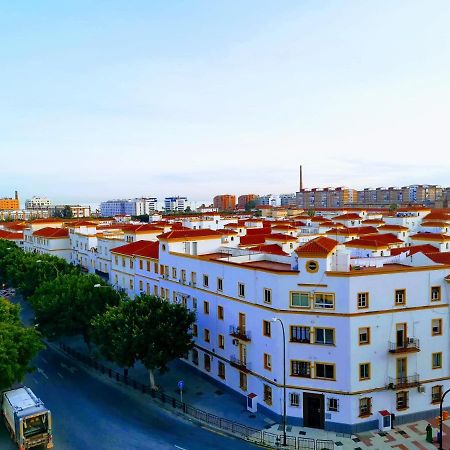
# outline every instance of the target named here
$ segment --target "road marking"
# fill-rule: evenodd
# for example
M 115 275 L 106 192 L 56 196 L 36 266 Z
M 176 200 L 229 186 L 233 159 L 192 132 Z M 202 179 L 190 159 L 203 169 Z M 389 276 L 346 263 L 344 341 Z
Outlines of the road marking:
M 48 377 L 45 373 L 41 368 L 37 368 L 38 373 L 39 373 L 43 376 L 48 380 Z
M 45 363 L 49 363 L 48 362 L 45 358 L 41 357 L 41 358 Z
M 180 450 L 186 450 L 186 449 L 177 445 L 174 445 L 174 447 Z
M 78 370 L 74 367 L 70 367 L 66 365 L 67 364 L 61 362 L 60 364 L 61 366 L 62 367 L 67 370 L 73 374 Z
M 57 374 L 62 380 L 63 378 L 63 377 L 58 371 Z

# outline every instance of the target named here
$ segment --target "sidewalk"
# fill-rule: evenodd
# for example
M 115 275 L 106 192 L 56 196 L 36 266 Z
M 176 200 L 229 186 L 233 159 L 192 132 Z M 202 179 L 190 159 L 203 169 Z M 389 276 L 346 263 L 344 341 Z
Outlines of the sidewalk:
M 176 360 L 169 364 L 169 371 L 164 374 L 155 374 L 155 380 L 161 391 L 173 397 L 179 397 L 178 381 L 184 380 L 183 401 L 195 407 L 213 414 L 242 424 L 250 427 L 276 434 L 281 434 L 283 428 L 272 419 L 262 412 L 252 413 L 246 411 L 245 398 L 231 391 L 200 375 L 195 369 L 180 361 Z M 323 430 L 288 425 L 288 436 L 328 440 L 332 440 L 335 444 L 335 449 L 373 450 L 394 448 L 403 450 L 414 449 L 424 450 L 437 448 L 437 444 L 430 444 L 425 439 L 425 428 L 429 422 L 433 428 L 433 436 L 436 437 L 438 429 L 435 418 L 398 426 L 388 432 L 367 432 L 351 436 Z M 129 370 L 129 377 L 148 385 L 148 371 L 140 364 Z M 87 355 L 88 349 L 80 337 L 62 339 L 61 342 Z M 450 419 L 443 424 L 444 448 L 450 450 Z M 118 371 L 123 371 L 113 364 L 100 358 L 96 359 L 106 366 Z M 91 356 L 99 356 L 93 351 Z

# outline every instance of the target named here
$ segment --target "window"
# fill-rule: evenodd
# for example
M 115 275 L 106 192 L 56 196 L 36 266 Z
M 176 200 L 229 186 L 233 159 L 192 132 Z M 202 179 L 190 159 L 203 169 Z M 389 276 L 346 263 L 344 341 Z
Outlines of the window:
M 338 412 L 339 410 L 339 400 L 336 398 L 328 398 L 327 401 L 327 405 L 328 411 Z
M 309 361 L 291 360 L 291 376 L 302 377 L 307 378 L 311 378 L 311 368 L 310 363 Z
M 247 389 L 247 374 L 243 372 L 240 372 L 239 375 L 239 385 L 242 390 L 246 391 Z
M 364 417 L 368 416 L 372 414 L 371 410 L 372 406 L 372 402 L 370 397 L 359 398 L 359 415 L 360 417 Z
M 192 285 L 195 285 L 196 283 L 196 272 L 191 272 L 191 281 Z
M 291 342 L 310 343 L 310 327 L 302 326 L 291 326 L 290 329 L 291 334 L 290 339 Z
M 264 402 L 269 405 L 272 405 L 272 388 L 268 385 L 264 384 Z
M 359 328 L 359 345 L 365 345 L 370 344 L 370 327 L 363 327 Z
M 203 275 L 203 285 L 204 287 L 208 287 L 209 285 L 209 279 L 208 275 Z
M 291 292 L 290 295 L 290 305 L 291 307 L 304 308 L 310 308 L 310 298 L 309 293 L 305 292 Z
M 192 327 L 192 333 L 194 337 L 197 337 L 198 335 L 198 328 L 197 324 L 193 324 Z
M 192 351 L 192 360 L 193 364 L 198 365 L 198 350 L 194 349 Z
M 193 298 L 193 309 L 196 310 L 197 308 L 197 299 L 195 298 Z
M 181 280 L 184 284 L 186 281 L 186 270 L 182 269 L 181 272 Z
M 242 283 L 238 283 L 238 296 L 241 297 L 245 297 L 245 285 Z
M 210 342 L 210 331 L 208 329 L 204 329 L 204 341 L 208 343 Z
M 263 335 L 267 337 L 271 337 L 271 322 L 269 321 L 263 320 Z
M 319 293 L 315 293 L 314 296 L 314 308 L 331 309 L 335 308 L 334 307 L 334 294 Z
M 177 269 L 174 267 L 172 267 L 172 278 L 176 278 L 177 276 Z
M 305 266 L 307 271 L 313 273 L 317 272 L 319 268 L 319 266 L 318 262 L 313 260 L 310 260 L 306 262 Z
M 442 319 L 432 319 L 432 335 L 441 335 L 442 333 Z
M 156 285 L 155 284 L 153 289 L 154 293 L 154 296 L 157 296 L 158 294 L 158 286 Z
M 439 286 L 434 286 L 432 287 L 431 288 L 431 301 L 440 301 L 441 299 L 441 287 Z
M 224 349 L 225 345 L 225 342 L 224 335 L 220 334 L 218 336 L 218 346 L 220 349 Z
M 204 300 L 203 305 L 204 314 L 208 315 L 209 313 L 209 302 L 205 301 Z
M 156 262 L 154 262 L 154 272 L 157 273 L 158 273 L 158 263 Z
M 129 264 L 130 269 L 133 269 L 133 263 L 134 265 L 133 260 L 130 259 Z
M 357 305 L 358 309 L 364 309 L 369 307 L 369 293 L 367 292 L 361 292 L 363 293 L 358 293 L 358 303 Z
M 395 290 L 395 304 L 398 305 L 402 305 L 406 304 L 406 290 L 404 289 L 399 289 Z
M 334 345 L 334 329 L 328 328 L 315 328 L 315 343 L 318 344 L 330 345 Z
M 298 393 L 291 393 L 289 394 L 290 406 L 293 407 L 299 407 L 300 403 L 300 397 Z
M 218 364 L 218 374 L 219 378 L 224 379 L 225 379 L 225 364 L 223 362 L 219 361 Z
M 437 353 L 432 353 L 432 369 L 442 368 L 442 352 L 435 352 Z
M 272 302 L 272 293 L 271 289 L 265 288 L 263 290 L 263 295 L 264 303 L 269 304 L 273 303 Z
M 271 370 L 272 366 L 271 361 L 271 355 L 264 353 L 264 368 L 268 370 Z
M 146 264 L 146 271 L 149 272 L 151 271 L 151 265 L 150 261 L 147 261 Z
M 209 355 L 205 354 L 204 357 L 204 366 L 205 370 L 209 372 L 211 369 L 211 359 Z
M 122 256 L 122 266 L 125 267 L 126 265 L 125 257 L 124 259 Z
M 401 391 L 396 394 L 396 406 L 397 410 L 403 410 L 408 408 L 408 391 Z
M 141 280 L 139 280 L 139 290 L 142 291 L 143 289 L 143 281 Z
M 359 364 L 359 380 L 361 381 L 370 379 L 370 363 L 363 363 Z
M 132 289 L 133 289 L 133 281 L 131 278 L 129 281 L 129 288 Z
M 334 364 L 324 363 L 316 363 L 315 366 L 315 378 L 327 379 L 334 380 L 335 378 L 335 368 Z
M 142 270 L 143 270 L 143 260 L 139 260 L 139 269 Z
M 219 291 L 223 291 L 223 279 L 221 278 L 217 278 L 217 290 Z
M 217 307 L 217 315 L 219 320 L 223 320 L 224 318 L 224 311 L 223 306 L 219 305 Z
M 435 385 L 437 386 L 433 386 L 431 392 L 431 402 L 434 403 L 440 403 L 440 402 L 442 395 L 442 385 Z

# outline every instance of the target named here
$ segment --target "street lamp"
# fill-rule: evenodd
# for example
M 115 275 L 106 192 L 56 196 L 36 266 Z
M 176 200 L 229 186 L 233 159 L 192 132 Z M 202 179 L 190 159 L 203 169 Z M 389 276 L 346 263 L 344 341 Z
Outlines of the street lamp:
M 280 322 L 282 328 L 283 342 L 283 399 L 284 397 L 283 406 L 283 446 L 287 446 L 286 425 L 286 346 L 285 331 L 283 322 L 278 318 L 272 318 L 272 322 Z
M 439 444 L 439 450 L 444 450 L 443 447 L 443 438 L 442 434 L 443 430 L 443 424 L 442 426 L 443 419 L 442 414 L 443 416 L 443 402 L 445 397 L 450 391 L 450 389 L 447 389 L 441 397 L 440 402 L 440 425 Z
M 56 265 L 49 261 L 44 261 L 39 259 L 35 262 L 39 264 L 44 263 L 48 263 L 55 269 L 57 277 L 59 277 L 59 271 Z

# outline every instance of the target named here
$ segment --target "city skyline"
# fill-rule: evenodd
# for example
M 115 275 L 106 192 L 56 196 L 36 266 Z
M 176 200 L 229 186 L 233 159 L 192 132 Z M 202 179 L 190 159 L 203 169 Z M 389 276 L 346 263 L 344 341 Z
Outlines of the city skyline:
M 61 202 L 97 203 L 104 199 L 146 195 L 187 195 L 192 201 L 203 201 L 206 191 L 212 196 L 218 193 L 280 193 L 297 191 L 299 163 L 304 165 L 304 187 L 345 185 L 357 189 L 368 186 L 400 186 L 410 184 L 448 184 L 449 139 L 445 118 L 450 115 L 450 41 L 446 27 L 450 19 L 450 7 L 446 1 L 433 2 L 433 8 L 418 1 L 408 3 L 408 8 L 388 2 L 361 5 L 350 1 L 340 5 L 290 2 L 276 3 L 250 1 L 231 9 L 228 3 L 180 4 L 136 1 L 128 8 L 117 2 L 70 2 L 62 4 L 49 1 L 26 5 L 4 4 L 0 7 L 3 69 L 1 74 L 0 145 L 2 159 L 0 170 L 0 194 L 5 197 L 17 188 L 23 198 L 41 194 Z

